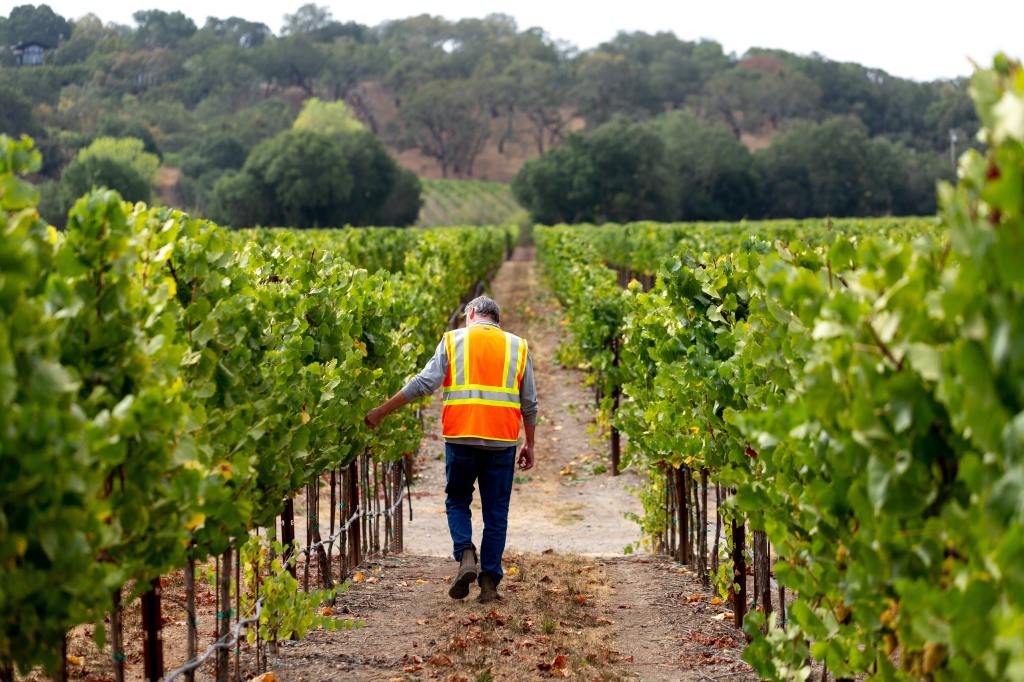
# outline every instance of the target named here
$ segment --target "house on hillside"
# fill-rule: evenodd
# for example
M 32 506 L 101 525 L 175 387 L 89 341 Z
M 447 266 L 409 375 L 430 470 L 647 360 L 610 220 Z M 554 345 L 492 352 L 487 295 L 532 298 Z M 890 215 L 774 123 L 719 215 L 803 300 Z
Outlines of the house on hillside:
M 16 65 L 21 66 L 36 66 L 43 65 L 45 56 L 46 46 L 38 42 L 33 41 L 20 44 L 13 48 Z

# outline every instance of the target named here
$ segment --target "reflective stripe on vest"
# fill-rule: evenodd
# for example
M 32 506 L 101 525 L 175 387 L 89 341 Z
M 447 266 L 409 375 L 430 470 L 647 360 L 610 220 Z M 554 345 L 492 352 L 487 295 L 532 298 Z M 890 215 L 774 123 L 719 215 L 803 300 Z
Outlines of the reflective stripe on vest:
M 454 330 L 445 335 L 445 345 L 449 360 L 449 369 L 444 381 L 442 422 L 445 437 L 474 437 L 500 441 L 515 442 L 518 438 L 521 421 L 519 390 L 527 354 L 526 341 L 490 325 L 474 325 L 467 329 Z

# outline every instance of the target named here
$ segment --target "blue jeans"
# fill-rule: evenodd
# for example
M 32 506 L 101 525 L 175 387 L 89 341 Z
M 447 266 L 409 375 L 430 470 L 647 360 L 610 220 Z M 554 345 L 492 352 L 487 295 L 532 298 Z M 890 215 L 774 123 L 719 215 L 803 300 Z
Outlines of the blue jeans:
M 479 482 L 484 527 L 479 554 L 482 575 L 488 572 L 498 584 L 503 577 L 502 560 L 506 538 L 508 513 L 515 468 L 516 447 L 492 449 L 445 443 L 446 480 L 446 508 L 448 524 L 456 560 L 461 560 L 463 551 L 468 548 L 475 548 L 472 541 L 472 518 L 470 509 L 475 481 Z

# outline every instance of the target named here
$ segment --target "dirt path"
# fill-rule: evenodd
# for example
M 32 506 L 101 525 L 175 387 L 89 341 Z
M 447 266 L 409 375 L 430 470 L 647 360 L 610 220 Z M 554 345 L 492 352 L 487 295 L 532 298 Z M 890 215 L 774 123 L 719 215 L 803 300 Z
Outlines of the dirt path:
M 512 498 L 503 600 L 493 607 L 447 598 L 447 584 L 455 570 L 444 512 L 442 444 L 438 435 L 439 401 L 427 408 L 428 428 L 417 463 L 418 478 L 413 489 L 414 519 L 405 529 L 405 554 L 371 564 L 363 579 L 340 597 L 337 612 L 364 622 L 364 627 L 330 633 L 318 632 L 288 646 L 270 663 L 280 680 L 380 680 L 433 679 L 460 680 L 589 679 L 698 680 L 726 676 L 730 680 L 757 679 L 740 660 L 741 637 L 688 571 L 662 556 L 623 555 L 624 547 L 639 540 L 637 526 L 623 515 L 642 511 L 638 499 L 627 490 L 642 483 L 635 473 L 609 476 L 605 443 L 597 443 L 591 391 L 583 385 L 583 373 L 559 366 L 554 355 L 563 333 L 560 309 L 539 281 L 532 251 L 521 249 L 500 270 L 489 292 L 503 307 L 503 327 L 528 339 L 533 355 L 541 413 L 537 431 L 537 467 L 517 477 Z M 483 525 L 474 501 L 474 536 L 478 539 Z
M 527 339 L 534 364 L 540 412 L 537 434 L 537 463 L 534 469 L 516 477 L 510 509 L 508 544 L 509 550 L 570 552 L 591 555 L 619 556 L 627 545 L 639 540 L 638 526 L 624 516 L 626 512 L 642 513 L 638 499 L 627 490 L 640 484 L 640 479 L 632 471 L 615 478 L 608 474 L 607 443 L 599 443 L 593 417 L 593 392 L 582 385 L 583 373 L 560 366 L 554 357 L 562 334 L 559 305 L 539 281 L 531 250 L 520 249 L 514 259 L 505 263 L 493 281 L 489 293 L 502 307 L 502 327 Z M 427 434 L 420 449 L 417 480 L 414 489 L 414 520 L 405 530 L 406 553 L 448 557 L 451 551 L 444 506 L 444 485 L 443 444 L 439 436 L 440 398 L 428 408 Z M 473 499 L 474 537 L 479 538 L 482 527 L 478 498 Z

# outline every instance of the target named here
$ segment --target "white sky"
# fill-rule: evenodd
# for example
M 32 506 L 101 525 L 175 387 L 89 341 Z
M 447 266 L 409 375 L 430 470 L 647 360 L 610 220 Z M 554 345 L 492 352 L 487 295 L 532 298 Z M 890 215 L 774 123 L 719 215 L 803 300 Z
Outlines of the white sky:
M 500 12 L 514 16 L 522 29 L 539 25 L 553 37 L 586 49 L 612 37 L 618 30 L 673 31 L 682 39 L 712 38 L 723 44 L 727 52 L 741 54 L 751 46 L 779 48 L 802 54 L 817 52 L 835 60 L 859 62 L 901 76 L 924 80 L 970 74 L 969 57 L 984 65 L 999 50 L 1024 58 L 1024 0 L 759 0 L 640 0 L 593 2 L 574 0 L 437 0 L 432 3 L 398 0 L 378 2 L 341 2 L 337 0 L 319 0 L 317 4 L 329 6 L 337 20 L 375 25 L 383 21 L 427 13 L 454 19 Z M 183 11 L 201 25 L 207 16 L 239 16 L 267 24 L 275 32 L 281 28 L 283 14 L 304 3 L 300 0 L 280 4 L 233 0 L 47 0 L 56 12 L 73 19 L 90 10 L 104 20 L 130 24 L 134 10 L 153 8 Z M 27 0 L 0 1 L 2 15 Z

